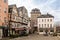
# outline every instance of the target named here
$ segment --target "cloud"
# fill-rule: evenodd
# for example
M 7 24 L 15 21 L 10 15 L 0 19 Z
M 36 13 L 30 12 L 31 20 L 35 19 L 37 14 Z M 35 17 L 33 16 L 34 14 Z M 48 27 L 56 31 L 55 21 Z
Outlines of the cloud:
M 10 5 L 11 4 L 16 4 L 17 1 L 15 0 L 11 1 L 13 0 L 8 0 L 8 4 Z
M 51 3 L 50 7 L 52 7 L 52 9 L 56 10 L 60 10 L 60 0 L 56 0 L 55 2 Z
M 47 0 L 33 0 L 33 2 L 35 5 L 39 4 L 37 5 L 43 4 L 47 2 Z
M 55 21 L 59 21 L 60 19 L 59 15 L 60 17 L 60 0 L 12 0 L 14 1 L 10 0 L 9 1 L 8 0 L 9 4 L 16 4 L 18 6 L 16 7 L 25 6 L 27 8 L 29 16 L 30 16 L 30 13 L 33 8 L 39 8 L 42 13 L 43 14 L 47 13 L 47 12 L 51 14 L 55 17 Z

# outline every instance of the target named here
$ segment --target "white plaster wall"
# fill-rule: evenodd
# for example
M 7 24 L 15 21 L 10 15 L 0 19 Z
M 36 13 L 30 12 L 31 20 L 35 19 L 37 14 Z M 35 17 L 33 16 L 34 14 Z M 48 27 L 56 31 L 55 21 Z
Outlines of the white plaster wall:
M 42 27 L 42 24 L 43 24 L 43 28 L 49 28 L 50 28 L 50 25 L 51 23 L 53 28 L 54 24 L 54 18 L 41 18 L 39 18 L 37 19 L 38 23 L 38 28 L 40 28 Z M 50 19 L 52 19 L 52 23 L 50 20 Z M 49 27 L 47 25 L 48 23 L 49 25 Z M 44 24 L 46 24 L 46 27 L 45 26 Z M 43 19 L 43 22 L 42 21 L 42 19 Z M 49 19 L 49 23 L 48 20 L 48 19 Z M 39 26 L 40 23 L 40 27 Z M 45 22 L 45 20 L 46 20 L 46 21 Z

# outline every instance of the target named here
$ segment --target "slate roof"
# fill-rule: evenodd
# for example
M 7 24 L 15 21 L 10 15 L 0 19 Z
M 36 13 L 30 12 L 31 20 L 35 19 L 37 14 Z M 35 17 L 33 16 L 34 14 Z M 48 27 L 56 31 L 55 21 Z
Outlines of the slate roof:
M 18 12 L 21 11 L 25 10 L 26 13 L 27 11 L 27 9 L 23 6 L 17 8 Z
M 19 7 L 17 8 L 18 12 L 21 11 L 22 11 L 23 7 Z
M 36 18 L 53 18 L 55 17 L 50 14 L 44 14 L 46 15 L 42 15 Z
M 41 11 L 37 8 L 33 8 L 35 9 L 32 9 L 32 11 Z

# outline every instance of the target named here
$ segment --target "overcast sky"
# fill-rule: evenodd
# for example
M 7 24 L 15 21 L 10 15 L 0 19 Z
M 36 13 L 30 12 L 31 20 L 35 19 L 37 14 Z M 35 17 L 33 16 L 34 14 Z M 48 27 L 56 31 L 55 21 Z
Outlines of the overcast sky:
M 55 17 L 54 20 L 56 21 L 60 21 L 60 0 L 8 0 L 9 5 L 14 4 L 18 5 L 16 6 L 18 7 L 25 6 L 28 11 L 28 15 L 30 16 L 30 13 L 33 8 L 39 8 L 42 14 L 46 14 L 48 11 L 48 13 L 53 15 Z

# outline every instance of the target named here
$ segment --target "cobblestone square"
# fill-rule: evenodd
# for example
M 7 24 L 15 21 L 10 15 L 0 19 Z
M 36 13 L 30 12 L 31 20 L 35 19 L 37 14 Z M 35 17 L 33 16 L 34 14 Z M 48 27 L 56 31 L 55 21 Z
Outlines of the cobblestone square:
M 34 34 L 31 35 L 22 37 L 20 37 L 13 39 L 9 39 L 12 40 L 60 40 L 60 38 L 56 36 L 55 37 L 51 36 L 46 36 Z

